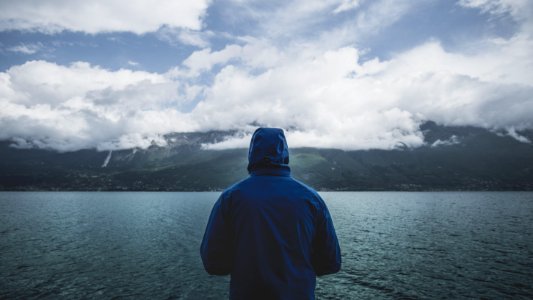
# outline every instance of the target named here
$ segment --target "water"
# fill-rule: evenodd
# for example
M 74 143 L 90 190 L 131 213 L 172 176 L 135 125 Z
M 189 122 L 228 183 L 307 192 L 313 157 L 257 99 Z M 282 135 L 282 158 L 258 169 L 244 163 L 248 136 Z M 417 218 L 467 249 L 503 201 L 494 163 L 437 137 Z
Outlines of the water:
M 0 193 L 0 298 L 89 298 L 218 299 L 227 298 L 229 277 L 208 276 L 204 271 L 197 251 L 210 210 L 219 193 L 133 193 L 35 192 L 11 193 Z M 332 214 L 343 253 L 343 268 L 340 273 L 319 278 L 316 293 L 318 299 L 365 299 L 504 298 L 533 298 L 533 193 L 455 192 L 444 193 L 350 192 L 322 193 Z

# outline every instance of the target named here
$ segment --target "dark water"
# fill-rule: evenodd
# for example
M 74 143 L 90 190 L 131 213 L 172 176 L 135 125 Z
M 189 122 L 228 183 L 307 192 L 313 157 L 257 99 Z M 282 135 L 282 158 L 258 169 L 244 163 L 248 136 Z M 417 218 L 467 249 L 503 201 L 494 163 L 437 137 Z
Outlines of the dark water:
M 85 298 L 222 299 L 227 297 L 229 278 L 209 276 L 204 273 L 198 253 L 199 245 L 210 209 L 219 193 L 0 193 L 0 298 Z M 360 193 L 345 192 L 341 193 L 322 193 L 332 213 L 343 252 L 343 268 L 340 273 L 318 279 L 317 299 L 359 299 L 378 298 L 388 299 L 481 298 L 500 299 L 504 298 L 533 299 L 533 193 L 395 193 Z

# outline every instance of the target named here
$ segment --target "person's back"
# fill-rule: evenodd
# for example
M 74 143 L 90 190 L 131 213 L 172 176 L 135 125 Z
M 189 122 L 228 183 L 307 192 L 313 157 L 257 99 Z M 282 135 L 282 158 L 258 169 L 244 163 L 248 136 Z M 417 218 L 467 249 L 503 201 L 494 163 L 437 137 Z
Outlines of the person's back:
M 204 266 L 208 273 L 216 275 L 231 275 L 230 298 L 235 299 L 314 299 L 314 293 L 316 276 L 338 272 L 341 263 L 340 250 L 332 221 L 325 203 L 315 191 L 292 178 L 288 164 L 288 149 L 282 129 L 260 128 L 253 135 L 249 153 L 249 177 L 224 191 L 213 207 L 201 247 L 201 254 Z

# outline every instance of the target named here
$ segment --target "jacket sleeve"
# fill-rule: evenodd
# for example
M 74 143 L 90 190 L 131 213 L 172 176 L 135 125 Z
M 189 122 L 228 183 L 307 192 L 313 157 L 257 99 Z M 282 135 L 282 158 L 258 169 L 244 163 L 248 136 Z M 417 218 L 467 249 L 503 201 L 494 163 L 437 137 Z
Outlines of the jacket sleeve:
M 233 263 L 232 242 L 233 239 L 231 229 L 223 210 L 223 196 L 221 196 L 213 206 L 200 248 L 200 252 L 204 267 L 207 272 L 212 275 L 227 275 L 231 273 Z
M 313 244 L 313 251 L 312 262 L 317 276 L 332 274 L 338 272 L 341 267 L 341 253 L 340 248 L 332 220 L 327 207 L 324 202 L 320 199 L 322 209 L 319 213 L 317 219 L 317 226 L 315 238 Z

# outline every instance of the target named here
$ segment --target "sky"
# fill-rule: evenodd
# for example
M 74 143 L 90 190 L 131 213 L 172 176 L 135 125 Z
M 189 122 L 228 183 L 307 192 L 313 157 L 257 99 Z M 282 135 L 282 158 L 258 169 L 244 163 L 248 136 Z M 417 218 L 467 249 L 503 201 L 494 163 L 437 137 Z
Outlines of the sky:
M 533 126 L 533 0 L 307 0 L 287 1 L 205 0 L 183 1 L 105 0 L 83 1 L 51 0 L 0 0 L 0 140 L 10 140 L 15 147 L 49 149 L 63 152 L 94 148 L 100 151 L 164 145 L 166 133 L 229 130 L 237 134 L 219 142 L 203 145 L 207 149 L 247 147 L 253 130 L 259 126 L 285 128 L 289 147 L 317 147 L 349 150 L 366 149 L 392 149 L 401 144 L 414 148 L 425 144 L 419 125 L 430 120 L 445 126 L 477 126 L 506 133 L 523 143 L 531 142 L 519 133 Z

